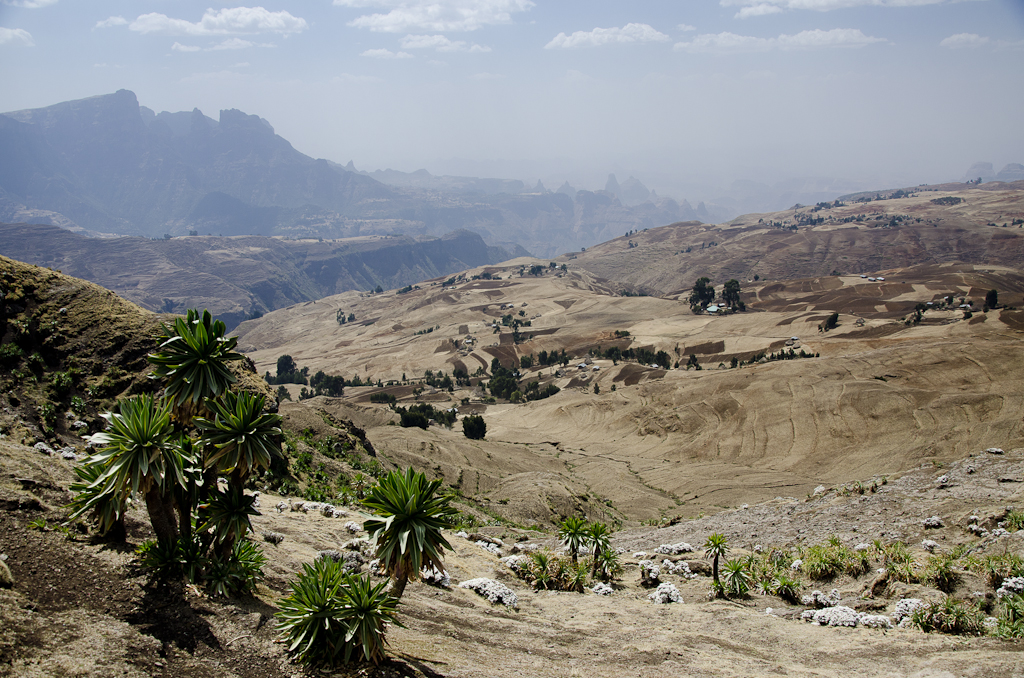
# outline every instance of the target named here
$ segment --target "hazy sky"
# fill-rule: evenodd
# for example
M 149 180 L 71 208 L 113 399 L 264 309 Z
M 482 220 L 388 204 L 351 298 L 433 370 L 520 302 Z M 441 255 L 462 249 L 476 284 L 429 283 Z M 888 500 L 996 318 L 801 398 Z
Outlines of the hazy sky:
M 127 88 L 156 112 L 199 109 L 215 119 L 223 107 L 263 116 L 300 151 L 366 169 L 391 168 L 551 181 L 568 178 L 582 188 L 599 188 L 610 170 L 666 191 L 693 184 L 728 186 L 735 178 L 774 182 L 788 177 L 827 176 L 886 185 L 957 179 L 973 161 L 1024 162 L 1024 0 L 585 0 L 314 0 L 241 5 L 203 0 L 0 0 L 0 111 L 36 107 Z

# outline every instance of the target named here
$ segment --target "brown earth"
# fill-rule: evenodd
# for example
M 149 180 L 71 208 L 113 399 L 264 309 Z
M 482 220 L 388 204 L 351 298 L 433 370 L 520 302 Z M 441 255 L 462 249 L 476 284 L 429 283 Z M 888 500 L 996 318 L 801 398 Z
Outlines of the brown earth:
M 732 278 L 748 284 L 757 276 L 763 280 L 786 280 L 838 274 L 868 274 L 919 265 L 957 262 L 1024 267 L 1024 182 L 996 183 L 970 188 L 964 184 L 917 187 L 909 197 L 858 202 L 855 195 L 840 205 L 821 208 L 802 206 L 779 212 L 745 215 L 721 225 L 686 222 L 636 232 L 556 259 L 588 270 L 616 291 L 621 289 L 659 294 L 687 294 L 697 278 L 706 275 L 717 286 Z M 963 202 L 953 206 L 932 203 L 939 197 L 960 198 Z M 809 224 L 812 218 L 824 223 Z

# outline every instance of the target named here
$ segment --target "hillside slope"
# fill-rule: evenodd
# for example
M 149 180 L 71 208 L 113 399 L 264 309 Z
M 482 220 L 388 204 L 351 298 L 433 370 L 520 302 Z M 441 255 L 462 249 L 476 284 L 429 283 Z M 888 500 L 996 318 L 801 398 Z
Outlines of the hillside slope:
M 773 213 L 744 215 L 726 224 L 679 223 L 629 234 L 559 259 L 588 270 L 621 289 L 659 295 L 689 291 L 698 277 L 707 276 L 718 286 L 731 278 L 750 283 L 755 278 L 784 281 L 804 277 L 868 273 L 917 265 L 952 262 L 1023 267 L 1024 258 L 1024 181 L 1011 184 L 993 183 L 972 187 L 963 184 L 923 187 L 906 196 L 904 191 L 886 191 L 849 202 L 825 203 Z
M 299 302 L 310 301 L 347 290 L 401 287 L 416 281 L 510 258 L 517 253 L 486 245 L 477 234 L 461 231 L 438 238 L 379 237 L 375 236 L 328 241 L 314 240 L 296 241 L 256 236 L 223 237 L 201 236 L 154 240 L 134 237 L 91 239 L 54 226 L 31 224 L 0 224 L 0 248 L 6 255 L 25 262 L 47 267 L 100 284 L 154 312 L 183 313 L 189 308 L 207 308 L 232 327 L 249 317 Z
M 537 495 L 556 497 L 580 487 L 613 507 L 617 518 L 629 522 L 676 514 L 693 515 L 785 494 L 801 496 L 820 483 L 835 483 L 908 470 L 926 460 L 951 461 L 998 440 L 1024 446 L 1021 340 L 1022 312 L 1000 308 L 964 321 L 962 310 L 942 307 L 940 300 L 951 293 L 980 303 L 988 289 L 998 289 L 1004 304 L 1024 304 L 1024 278 L 1018 269 L 956 265 L 911 268 L 889 272 L 884 284 L 854 276 L 818 278 L 766 284 L 747 291 L 748 312 L 719 317 L 692 314 L 686 303 L 666 298 L 617 296 L 587 271 L 545 269 L 539 277 L 524 272 L 534 260 L 525 260 L 468 272 L 493 277 L 443 286 L 438 279 L 404 295 L 342 295 L 268 314 L 239 328 L 240 343 L 262 371 L 274 371 L 278 356 L 286 353 L 311 370 L 374 382 L 422 378 L 426 370 L 483 375 L 451 393 L 429 388 L 419 397 L 435 406 L 485 414 L 487 441 L 467 441 L 460 432 L 434 428 L 410 436 L 378 421 L 366 423 L 383 455 L 440 473 L 452 484 L 461 478 L 476 497 L 508 500 L 491 507 L 502 516 L 558 520 L 563 510 L 536 511 Z M 558 395 L 528 403 L 486 402 L 477 382 L 486 381 L 495 357 L 506 367 L 520 366 L 522 358 L 566 350 L 570 366 L 557 374 L 554 367 L 522 368 L 521 391 L 533 380 L 562 388 Z M 577 368 L 578 362 L 613 346 L 667 352 L 676 370 L 597 358 L 596 367 Z M 788 343 L 817 357 L 728 368 L 730 362 L 785 351 Z M 508 327 L 492 327 L 505 315 L 531 321 L 517 346 Z M 340 402 L 387 411 L 368 402 L 372 388 L 350 388 Z M 415 382 L 383 389 L 410 403 Z M 817 326 L 834 311 L 839 312 L 839 328 L 820 334 Z M 919 324 L 905 324 L 917 305 L 933 303 Z M 338 326 L 337 311 L 355 314 L 356 322 Z M 706 370 L 682 370 L 691 353 Z M 531 474 L 549 474 L 547 487 Z

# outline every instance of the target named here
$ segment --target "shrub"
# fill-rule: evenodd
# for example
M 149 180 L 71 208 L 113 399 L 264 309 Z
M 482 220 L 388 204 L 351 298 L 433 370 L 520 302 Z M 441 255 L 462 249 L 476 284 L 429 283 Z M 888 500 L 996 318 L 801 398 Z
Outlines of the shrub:
M 989 585 L 998 589 L 1006 578 L 1024 576 L 1024 559 L 1017 555 L 1008 552 L 1003 554 L 987 557 L 982 564 L 982 568 L 987 578 Z
M 1024 510 L 1015 510 L 1008 513 L 1004 521 L 1006 529 L 1011 532 L 1022 530 L 1024 530 Z
M 478 415 L 469 415 L 463 418 L 463 427 L 464 435 L 468 438 L 476 440 L 484 439 L 486 432 L 486 424 L 482 416 Z
M 820 580 L 830 580 L 842 574 L 849 574 L 853 576 L 859 576 L 870 569 L 870 561 L 866 551 L 857 552 L 842 544 L 837 537 L 833 536 L 824 544 L 814 545 L 808 548 L 803 558 L 802 568 L 805 573 L 813 579 Z
M 939 556 L 930 556 L 927 568 L 925 572 L 925 579 L 941 591 L 948 594 L 953 593 L 959 584 L 962 578 L 961 574 L 954 566 L 955 559 L 949 556 Z
M 749 591 L 751 578 L 745 562 L 739 559 L 726 561 L 724 568 L 726 587 L 728 594 L 737 597 L 745 597 Z
M 995 634 L 1005 638 L 1024 638 L 1024 596 L 1017 594 L 1002 597 L 1002 608 Z
M 939 601 L 934 601 L 914 611 L 911 616 L 912 623 L 926 632 L 936 631 L 943 633 L 958 635 L 981 635 L 984 631 L 984 616 L 980 609 L 972 604 L 958 601 L 948 596 Z
M 327 557 L 303 566 L 303 572 L 290 585 L 293 592 L 279 601 L 278 624 L 288 655 L 307 666 L 333 667 L 340 662 L 345 664 L 355 656 L 377 663 L 382 659 L 386 624 L 391 623 L 402 626 L 396 619 L 398 600 L 384 593 L 385 583 L 373 585 L 367 576 L 354 576 L 346 574 L 341 563 Z

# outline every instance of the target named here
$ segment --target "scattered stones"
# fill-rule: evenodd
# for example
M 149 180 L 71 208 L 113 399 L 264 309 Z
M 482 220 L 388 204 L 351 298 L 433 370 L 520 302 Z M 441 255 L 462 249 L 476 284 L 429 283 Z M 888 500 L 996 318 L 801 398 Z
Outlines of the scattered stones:
M 502 604 L 511 608 L 518 608 L 518 599 L 515 592 L 503 583 L 491 579 L 483 578 L 476 578 L 459 583 L 459 587 L 469 589 L 488 599 L 493 604 Z
M 262 533 L 263 538 L 265 542 L 275 545 L 279 544 L 284 541 L 285 535 L 277 532 L 270 531 Z
M 281 501 L 276 504 L 275 508 L 279 514 L 284 512 L 284 511 L 289 508 L 289 504 L 283 501 Z
M 689 553 L 694 551 L 693 547 L 690 544 L 683 542 L 675 544 L 662 544 L 655 549 L 655 553 L 669 555 L 677 555 L 685 553 Z
M 604 596 L 611 595 L 614 591 L 611 585 L 603 582 L 598 582 L 591 589 L 593 593 Z
M 945 474 L 936 479 L 937 488 L 941 489 L 948 487 L 949 483 L 949 476 Z
M 921 542 L 922 549 L 923 548 L 930 553 L 934 553 L 939 547 L 939 544 L 933 540 L 926 539 Z
M 824 495 L 827 491 L 827 488 L 823 485 L 818 485 L 814 490 L 812 495 L 816 497 Z
M 459 537 L 466 539 L 470 538 L 469 537 L 468 533 L 465 532 L 460 530 L 454 534 L 454 536 Z
M 450 576 L 447 571 L 441 571 L 432 566 L 429 569 L 425 568 L 421 570 L 420 576 L 422 581 L 427 584 L 433 586 L 447 589 L 451 587 Z
M 923 527 L 926 529 L 936 529 L 941 528 L 945 525 L 942 520 L 938 515 L 934 515 L 923 520 Z
M 983 537 L 989 535 L 988 530 L 975 523 L 973 523 L 968 526 L 968 530 L 978 536 Z
M 965 467 L 965 469 L 966 473 L 970 474 L 974 474 L 976 471 L 975 467 L 973 465 L 969 465 Z
M 54 453 L 54 450 L 48 445 L 44 442 L 37 442 L 33 447 L 38 451 L 51 457 Z
M 658 585 L 657 589 L 649 594 L 648 597 L 654 604 L 660 604 L 679 603 L 683 602 L 682 597 L 675 585 L 668 583 L 662 583 Z
M 61 458 L 71 461 L 77 461 L 78 457 L 74 447 L 68 446 L 63 448 L 59 452 Z
M 994 447 L 990 447 L 985 450 L 985 452 L 990 454 L 997 455 L 1004 455 L 1004 450 L 1000 448 Z
M 305 502 L 301 501 L 293 502 L 289 502 L 289 507 L 292 512 L 299 512 L 303 510 Z
M 991 531 L 992 536 L 996 538 L 1009 536 L 1010 532 L 1002 527 L 997 527 Z

